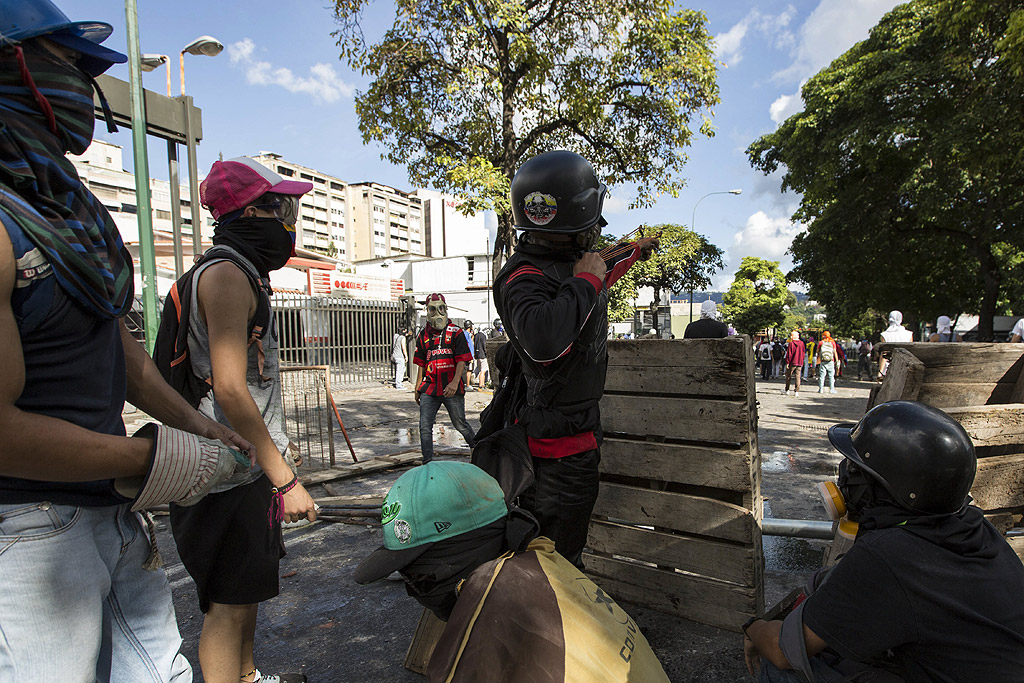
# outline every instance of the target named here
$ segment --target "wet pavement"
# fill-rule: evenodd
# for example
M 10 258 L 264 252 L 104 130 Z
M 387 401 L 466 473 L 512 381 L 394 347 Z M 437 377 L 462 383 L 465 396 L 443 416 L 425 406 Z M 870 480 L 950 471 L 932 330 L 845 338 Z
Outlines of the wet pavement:
M 367 520 L 367 525 L 320 522 L 287 528 L 285 535 L 288 554 L 281 562 L 281 595 L 260 606 L 256 640 L 256 663 L 264 672 L 303 671 L 312 683 L 376 683 L 425 681 L 402 666 L 421 609 L 399 582 L 383 581 L 361 588 L 351 578 L 356 564 L 382 542 L 377 520 Z M 871 385 L 867 382 L 839 383 L 836 394 L 818 394 L 808 385 L 798 398 L 780 395 L 781 380 L 758 381 L 759 443 L 763 460 L 763 490 L 766 517 L 828 520 L 815 489 L 817 482 L 832 477 L 839 460 L 828 444 L 826 433 L 829 425 L 861 417 Z M 673 683 L 749 681 L 743 663 L 739 635 L 623 603 L 645 634 Z M 359 460 L 419 448 L 418 409 L 411 392 L 382 387 L 334 393 L 338 408 Z M 823 541 L 765 537 L 766 604 L 771 605 L 803 581 L 820 564 Z M 182 651 L 195 668 L 195 681 L 202 681 L 197 653 L 202 617 L 197 605 L 194 586 L 177 558 L 166 517 L 159 517 L 158 539 L 165 560 L 183 640 Z M 334 494 L 382 496 L 404 469 L 395 469 L 331 483 Z M 435 447 L 438 459 L 468 458 L 469 450 L 442 408 L 435 424 Z M 490 399 L 490 392 L 469 392 L 466 397 L 466 413 L 471 425 L 477 426 L 479 413 Z M 352 462 L 343 437 L 336 432 L 336 457 L 339 464 Z M 129 433 L 145 418 L 137 413 L 126 415 Z M 329 495 L 323 487 L 312 487 L 314 497 Z M 238 567 L 239 580 L 244 580 L 245 567 Z

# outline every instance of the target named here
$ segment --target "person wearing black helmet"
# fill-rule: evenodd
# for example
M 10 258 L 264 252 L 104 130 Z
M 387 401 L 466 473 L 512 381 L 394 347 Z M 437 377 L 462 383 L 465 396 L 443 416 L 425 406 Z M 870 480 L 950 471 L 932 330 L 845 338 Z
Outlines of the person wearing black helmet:
M 0 681 L 192 681 L 191 667 L 181 654 L 171 592 L 156 551 L 152 524 L 140 514 L 150 507 L 171 502 L 193 505 L 224 478 L 249 469 L 250 459 L 199 434 L 254 453 L 253 446 L 232 431 L 201 415 L 170 387 L 123 322 L 134 300 L 132 259 L 107 208 L 84 185 L 66 154 L 82 154 L 93 140 L 94 118 L 95 77 L 127 57 L 100 44 L 113 32 L 109 23 L 72 21 L 50 0 L 0 0 L 0 352 L 5 360 L 0 383 Z M 128 439 L 121 413 L 126 399 L 169 426 L 149 424 Z
M 581 553 L 586 541 L 590 515 L 597 497 L 601 433 L 598 404 L 603 392 L 607 359 L 606 353 L 608 288 L 638 259 L 648 256 L 658 243 L 652 238 L 618 248 L 618 257 L 609 264 L 594 249 L 606 222 L 601 214 L 607 186 L 600 182 L 589 162 L 571 151 L 554 151 L 538 155 L 525 162 L 511 181 L 511 203 L 516 228 L 523 231 L 515 252 L 496 276 L 493 285 L 496 306 L 510 342 L 521 359 L 528 387 L 526 404 L 517 420 L 525 426 L 535 472 L 535 482 L 520 502 L 539 519 L 542 534 L 552 539 L 562 556 L 581 567 Z
M 844 456 L 834 492 L 850 521 L 859 524 L 854 545 L 829 572 L 817 574 L 807 599 L 782 622 L 753 619 L 744 624 L 746 660 L 751 673 L 760 664 L 761 682 L 846 681 L 968 682 L 1007 683 L 1024 680 L 1024 565 L 979 509 L 970 505 L 969 493 L 977 467 L 972 440 L 957 421 L 936 408 L 914 401 L 893 401 L 876 406 L 857 423 L 830 427 L 829 440 Z

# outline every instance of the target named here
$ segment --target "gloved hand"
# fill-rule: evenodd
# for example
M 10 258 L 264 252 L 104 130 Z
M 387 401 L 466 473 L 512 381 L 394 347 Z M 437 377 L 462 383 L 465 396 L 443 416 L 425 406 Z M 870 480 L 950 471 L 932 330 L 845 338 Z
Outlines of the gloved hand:
M 188 432 L 149 422 L 135 433 L 133 437 L 152 438 L 154 443 L 153 456 L 146 477 L 123 477 L 114 480 L 115 490 L 122 495 L 133 499 L 131 510 L 137 511 L 161 504 L 172 502 L 184 506 L 193 505 L 203 498 L 214 486 L 235 474 L 248 471 L 253 466 L 249 455 L 232 449 L 221 442 L 204 438 Z

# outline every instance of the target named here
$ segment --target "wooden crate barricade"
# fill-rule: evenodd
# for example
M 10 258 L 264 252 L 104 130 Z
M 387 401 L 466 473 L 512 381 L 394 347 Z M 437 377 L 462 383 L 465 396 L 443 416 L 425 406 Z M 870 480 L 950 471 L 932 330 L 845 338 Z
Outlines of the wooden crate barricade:
M 917 400 L 942 409 L 960 422 L 974 441 L 978 458 L 977 473 L 971 495 L 992 523 L 1003 532 L 1024 526 L 1024 373 L 1024 345 L 1000 343 L 887 343 L 879 345 L 880 351 L 892 353 L 890 367 L 882 384 L 873 391 L 867 408 L 891 400 Z M 1024 537 L 1018 536 L 1007 539 L 1024 561 Z
M 699 622 L 735 630 L 751 615 L 764 612 L 763 561 L 761 538 L 761 462 L 758 447 L 753 355 L 749 338 L 740 336 L 722 339 L 664 340 L 621 340 L 609 342 L 608 375 L 601 410 L 603 431 L 600 492 L 589 532 L 590 553 L 584 556 L 587 572 L 614 597 Z

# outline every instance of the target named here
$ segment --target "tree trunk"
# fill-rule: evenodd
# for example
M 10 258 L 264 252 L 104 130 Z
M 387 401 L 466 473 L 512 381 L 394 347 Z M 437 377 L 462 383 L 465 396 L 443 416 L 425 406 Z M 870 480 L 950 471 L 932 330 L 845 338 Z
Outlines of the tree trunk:
M 1001 283 L 1001 274 L 997 263 L 990 246 L 978 244 L 978 254 L 983 282 L 983 296 L 980 309 L 977 341 L 989 342 L 994 340 L 994 319 Z

